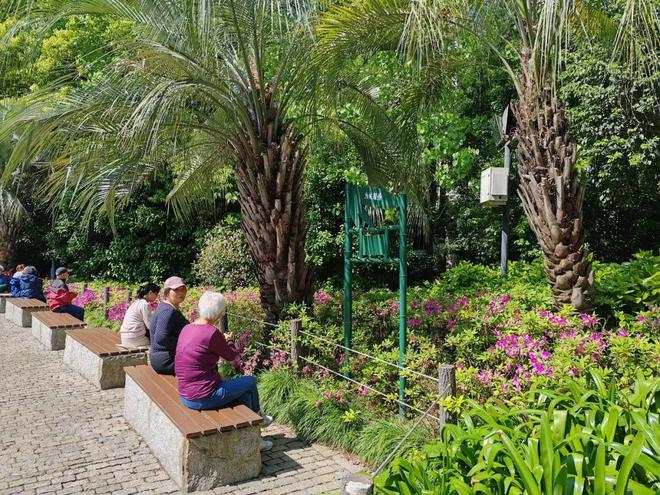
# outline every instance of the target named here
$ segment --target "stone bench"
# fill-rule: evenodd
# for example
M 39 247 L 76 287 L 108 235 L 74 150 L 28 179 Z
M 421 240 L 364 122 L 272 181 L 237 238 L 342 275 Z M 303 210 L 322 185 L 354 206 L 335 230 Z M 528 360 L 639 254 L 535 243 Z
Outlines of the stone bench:
M 121 343 L 119 334 L 107 328 L 83 328 L 79 329 L 65 330 L 66 336 L 64 354 L 64 363 L 71 368 L 79 373 L 100 389 L 106 389 L 123 387 L 125 382 L 124 366 L 134 366 L 147 363 L 147 355 L 144 349 L 126 349 L 117 346 Z
M 48 311 L 34 313 L 32 320 L 32 335 L 44 345 L 47 350 L 61 350 L 65 348 L 66 330 L 69 329 L 85 328 L 85 323 L 71 315 L 66 313 L 56 313 Z
M 0 294 L 0 313 L 5 313 L 6 309 L 6 299 L 14 297 L 9 293 L 4 293 Z
M 158 375 L 149 365 L 126 368 L 126 380 L 124 406 L 124 415 L 127 421 L 143 438 L 163 467 L 184 492 L 204 490 L 257 477 L 261 469 L 260 432 L 261 417 L 243 405 L 211 411 L 197 411 L 189 409 L 180 402 L 175 376 Z
M 49 311 L 49 307 L 46 303 L 36 299 L 22 298 L 18 297 L 5 300 L 6 302 L 5 317 L 16 325 L 28 328 L 32 326 L 32 314 L 38 312 Z

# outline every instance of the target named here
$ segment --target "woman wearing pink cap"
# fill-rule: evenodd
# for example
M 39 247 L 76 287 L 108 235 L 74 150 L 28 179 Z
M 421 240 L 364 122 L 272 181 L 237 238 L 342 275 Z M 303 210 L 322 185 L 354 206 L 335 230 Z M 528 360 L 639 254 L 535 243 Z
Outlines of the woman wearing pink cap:
M 187 288 L 184 281 L 179 277 L 174 276 L 167 279 L 164 284 L 164 300 L 159 303 L 149 324 L 151 345 L 150 359 L 152 367 L 157 373 L 167 375 L 175 375 L 174 363 L 178 339 L 181 331 L 189 322 L 180 311 L 179 307 L 185 299 L 187 292 Z

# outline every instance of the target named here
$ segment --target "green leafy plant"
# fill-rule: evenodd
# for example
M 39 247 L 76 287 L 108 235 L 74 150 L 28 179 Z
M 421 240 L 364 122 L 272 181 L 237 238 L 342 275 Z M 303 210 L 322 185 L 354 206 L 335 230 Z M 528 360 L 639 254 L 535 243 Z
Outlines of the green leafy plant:
M 620 393 L 614 381 L 606 382 L 602 373 L 593 371 L 586 387 L 570 379 L 564 380 L 562 391 L 550 391 L 535 387 L 527 396 L 527 407 L 514 410 L 501 404 L 484 406 L 473 403 L 457 425 L 447 425 L 444 429 L 441 442 L 429 445 L 410 459 L 398 459 L 377 480 L 380 493 L 469 494 L 479 493 L 545 495 L 609 494 L 654 495 L 660 488 L 660 426 L 658 422 L 658 394 L 660 390 L 660 379 L 639 377 L 631 394 Z

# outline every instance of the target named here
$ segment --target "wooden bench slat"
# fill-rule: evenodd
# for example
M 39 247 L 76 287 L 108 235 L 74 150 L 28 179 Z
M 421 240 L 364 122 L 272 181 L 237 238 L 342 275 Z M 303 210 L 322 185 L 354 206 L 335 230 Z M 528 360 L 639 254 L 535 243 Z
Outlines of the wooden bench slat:
M 88 329 L 83 329 L 67 330 L 66 333 L 91 351 L 99 356 L 107 355 L 105 341 L 100 339 L 99 335 L 107 331 L 112 331 L 104 328 L 90 328 Z
M 121 339 L 119 335 L 109 329 L 105 329 L 106 331 L 97 333 L 96 338 L 100 346 L 102 346 L 104 350 L 101 356 L 111 356 L 115 355 L 128 354 L 128 350 L 125 350 L 117 347 L 117 344 L 121 344 Z
M 151 380 L 158 382 L 161 389 L 176 403 L 176 407 L 183 410 L 192 418 L 197 422 L 206 425 L 210 425 L 210 428 L 206 428 L 202 433 L 204 435 L 212 434 L 223 428 L 223 423 L 218 423 L 200 413 L 200 411 L 193 410 L 181 403 L 178 392 L 178 385 L 176 377 L 167 375 L 158 375 L 152 368 Z M 224 429 L 234 429 L 234 425 L 225 425 Z M 154 375 L 159 378 L 153 378 Z
M 249 426 L 254 425 L 261 424 L 263 420 L 259 415 L 255 413 L 245 406 L 238 406 L 230 408 L 232 412 L 242 418 L 242 423 L 236 425 L 239 427 L 242 426 Z
M 146 352 L 142 349 L 125 349 L 116 346 L 121 343 L 120 335 L 107 328 L 90 328 L 86 329 L 67 330 L 67 334 L 96 354 L 100 357 L 124 355 L 133 353 Z
M 162 380 L 157 380 L 156 377 L 164 378 L 159 375 L 149 366 L 139 366 L 135 367 L 128 367 L 124 370 L 162 410 L 166 415 L 187 438 L 192 438 L 217 432 L 217 427 L 201 416 L 189 414 L 189 410 L 179 401 L 178 397 L 174 397 L 167 390 L 168 386 L 166 382 Z M 166 389 L 161 385 L 165 385 Z
M 57 313 L 50 311 L 36 312 L 33 316 L 49 328 L 58 328 L 79 327 L 85 324 L 84 323 L 68 313 Z
M 48 305 L 44 302 L 37 299 L 29 298 L 11 297 L 13 298 L 9 298 L 7 302 L 13 305 L 22 309 L 43 308 L 48 308 Z

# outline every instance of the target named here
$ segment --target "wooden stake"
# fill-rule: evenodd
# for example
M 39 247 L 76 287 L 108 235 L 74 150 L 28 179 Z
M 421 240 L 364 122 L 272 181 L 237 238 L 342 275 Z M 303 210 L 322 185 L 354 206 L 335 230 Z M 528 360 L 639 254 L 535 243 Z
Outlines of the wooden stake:
M 438 389 L 440 397 L 444 399 L 450 396 L 454 396 L 456 392 L 456 387 L 455 366 L 448 364 L 441 364 L 438 368 Z M 452 414 L 446 411 L 442 405 L 441 405 L 438 411 L 438 417 L 442 420 L 441 425 L 445 423 L 454 422 L 455 420 Z

